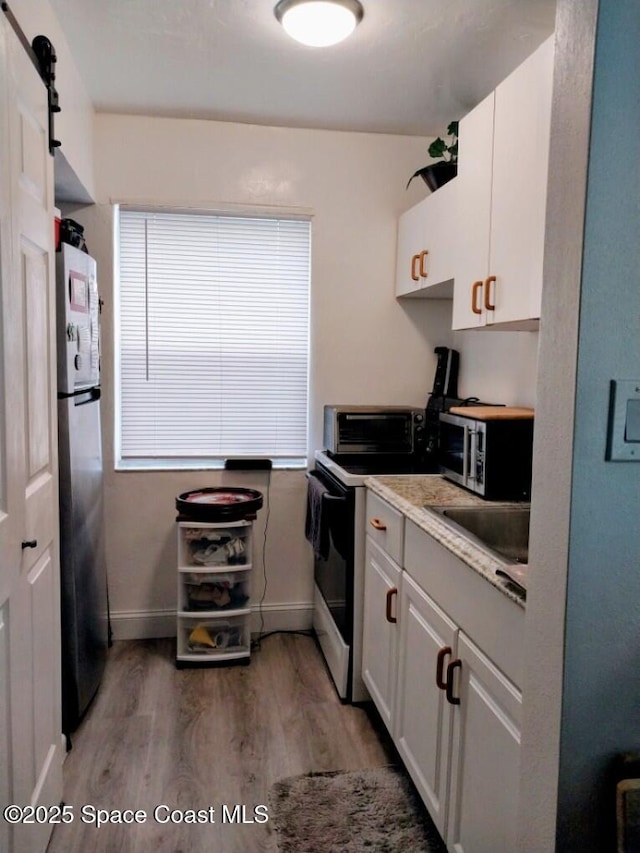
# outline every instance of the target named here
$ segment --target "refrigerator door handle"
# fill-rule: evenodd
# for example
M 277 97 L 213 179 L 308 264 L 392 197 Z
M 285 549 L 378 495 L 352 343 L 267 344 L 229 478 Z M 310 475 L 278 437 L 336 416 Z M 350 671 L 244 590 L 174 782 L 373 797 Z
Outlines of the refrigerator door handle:
M 85 405 L 100 400 L 101 392 L 99 387 L 94 387 L 85 391 L 74 394 L 74 405 L 77 406 Z

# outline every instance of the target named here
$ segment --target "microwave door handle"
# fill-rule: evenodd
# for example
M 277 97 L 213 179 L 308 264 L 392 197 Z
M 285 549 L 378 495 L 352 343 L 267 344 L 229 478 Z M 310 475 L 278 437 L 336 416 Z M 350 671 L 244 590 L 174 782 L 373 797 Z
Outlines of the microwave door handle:
M 469 430 L 470 436 L 470 450 L 468 466 L 468 477 L 469 481 L 475 481 L 476 462 L 477 452 L 477 431 L 472 429 L 473 430 Z
M 463 466 L 462 477 L 463 483 L 466 483 L 468 478 L 468 467 L 469 443 L 469 429 L 468 425 L 463 425 Z

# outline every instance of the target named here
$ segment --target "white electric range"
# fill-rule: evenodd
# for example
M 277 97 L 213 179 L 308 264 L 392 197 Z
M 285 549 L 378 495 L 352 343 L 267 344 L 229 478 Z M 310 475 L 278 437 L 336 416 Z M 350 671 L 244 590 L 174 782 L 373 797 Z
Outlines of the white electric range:
M 329 534 L 326 554 L 314 558 L 314 602 L 313 627 L 340 698 L 347 702 L 364 702 L 370 697 L 361 677 L 365 554 L 365 480 L 372 476 L 396 474 L 438 474 L 435 470 L 416 464 L 411 458 L 376 455 L 333 455 L 323 451 L 315 451 L 316 468 L 306 476 L 318 478 L 327 490 L 323 512 L 327 510 Z

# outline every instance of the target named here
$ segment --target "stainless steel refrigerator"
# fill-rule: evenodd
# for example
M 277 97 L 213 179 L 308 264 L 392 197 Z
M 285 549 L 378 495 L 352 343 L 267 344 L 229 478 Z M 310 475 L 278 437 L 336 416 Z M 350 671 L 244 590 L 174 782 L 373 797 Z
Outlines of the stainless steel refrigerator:
M 103 535 L 103 475 L 100 416 L 100 380 L 99 303 L 95 260 L 74 246 L 62 243 L 57 259 L 58 399 L 60 510 L 63 731 L 68 734 L 74 731 L 99 687 L 105 666 L 109 635 L 107 582 Z

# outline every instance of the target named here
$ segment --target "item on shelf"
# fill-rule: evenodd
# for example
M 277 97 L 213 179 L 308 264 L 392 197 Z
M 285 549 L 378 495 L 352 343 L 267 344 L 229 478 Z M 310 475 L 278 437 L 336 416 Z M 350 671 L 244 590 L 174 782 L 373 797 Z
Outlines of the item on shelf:
M 240 609 L 245 605 L 249 597 L 245 590 L 244 582 L 238 582 L 233 584 L 218 581 L 213 583 L 209 582 L 198 584 L 186 583 L 187 603 L 187 609 L 197 611 Z
M 193 562 L 204 565 L 229 565 L 242 564 L 246 562 L 245 552 L 246 548 L 243 539 L 239 537 L 232 537 L 228 535 L 211 533 L 189 542 Z
M 86 253 L 88 252 L 84 234 L 84 227 L 74 220 L 66 217 L 62 219 L 60 227 L 60 241 L 71 245 Z
M 191 631 L 189 638 L 189 648 L 193 650 L 207 649 L 216 647 L 215 643 L 208 630 L 205 626 L 199 625 Z
M 219 522 L 255 518 L 257 511 L 263 506 L 263 497 L 261 492 L 251 489 L 236 487 L 213 487 L 194 490 L 180 494 L 176 499 L 176 507 L 182 516 L 208 522 Z
M 209 653 L 213 650 L 226 649 L 233 647 L 240 646 L 242 638 L 242 631 L 239 626 L 235 626 L 225 623 L 216 626 L 208 625 L 198 625 L 189 633 L 188 645 L 189 649 L 194 652 L 205 652 Z

